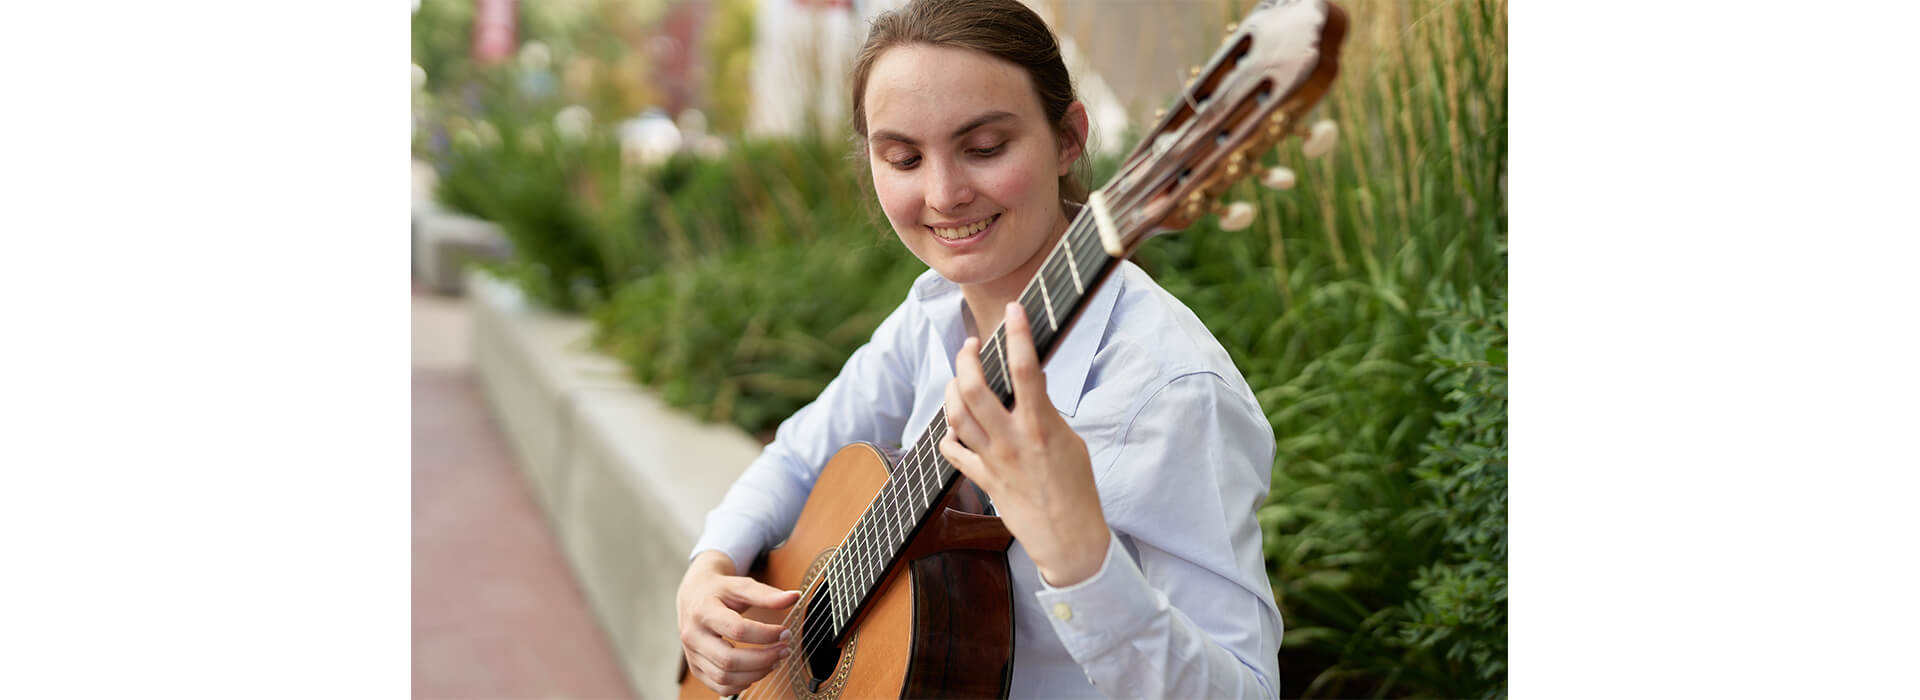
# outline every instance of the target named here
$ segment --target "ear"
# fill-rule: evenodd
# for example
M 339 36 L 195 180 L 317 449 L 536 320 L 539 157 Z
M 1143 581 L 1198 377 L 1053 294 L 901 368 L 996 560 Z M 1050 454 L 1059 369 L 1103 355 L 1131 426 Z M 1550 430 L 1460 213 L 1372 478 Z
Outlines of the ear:
M 1066 127 L 1071 131 L 1072 139 L 1063 139 L 1060 148 L 1057 176 L 1064 176 L 1069 172 L 1074 162 L 1082 155 L 1089 132 L 1089 122 L 1084 104 L 1075 100 L 1069 106 L 1065 114 Z

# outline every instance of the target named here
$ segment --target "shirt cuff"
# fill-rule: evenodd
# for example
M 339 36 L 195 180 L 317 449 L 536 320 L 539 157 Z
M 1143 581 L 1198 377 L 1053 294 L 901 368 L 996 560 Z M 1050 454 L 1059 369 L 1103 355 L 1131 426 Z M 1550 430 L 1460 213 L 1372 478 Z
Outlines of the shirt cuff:
M 1121 545 L 1118 534 L 1110 532 L 1108 551 L 1099 571 L 1087 579 L 1065 587 L 1055 588 L 1041 578 L 1041 589 L 1035 593 L 1055 632 L 1069 653 L 1084 665 L 1113 647 L 1132 638 L 1138 629 L 1150 623 L 1154 614 L 1167 606 L 1165 595 L 1152 588 L 1139 568 Z
M 762 549 L 757 537 L 751 520 L 739 517 L 711 518 L 708 525 L 693 547 L 688 557 L 689 562 L 704 551 L 716 550 L 728 556 L 733 562 L 735 569 L 734 575 L 745 576 Z

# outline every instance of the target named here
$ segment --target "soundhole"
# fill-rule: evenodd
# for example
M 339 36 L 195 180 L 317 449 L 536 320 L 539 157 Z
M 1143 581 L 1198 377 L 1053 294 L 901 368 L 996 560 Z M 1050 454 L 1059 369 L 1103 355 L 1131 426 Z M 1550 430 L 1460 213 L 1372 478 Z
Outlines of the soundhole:
M 802 603 L 804 607 L 801 622 L 799 651 L 804 655 L 804 674 L 796 674 L 789 685 L 794 697 L 806 700 L 824 700 L 838 697 L 845 686 L 853 663 L 859 636 L 858 632 L 850 633 L 842 644 L 833 644 L 831 591 L 829 582 L 823 580 Z M 831 549 L 818 557 L 803 579 L 803 590 L 819 575 L 830 558 Z

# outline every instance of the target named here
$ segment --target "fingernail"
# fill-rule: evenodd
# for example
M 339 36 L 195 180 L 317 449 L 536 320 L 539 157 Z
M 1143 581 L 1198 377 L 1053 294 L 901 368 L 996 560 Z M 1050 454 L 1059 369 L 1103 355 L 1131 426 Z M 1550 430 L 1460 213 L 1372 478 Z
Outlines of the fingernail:
M 779 656 L 782 658 L 787 658 L 791 653 L 791 649 L 783 647 L 780 651 Z
M 791 639 L 793 633 L 791 629 L 784 629 L 778 638 L 783 642 L 785 642 Z

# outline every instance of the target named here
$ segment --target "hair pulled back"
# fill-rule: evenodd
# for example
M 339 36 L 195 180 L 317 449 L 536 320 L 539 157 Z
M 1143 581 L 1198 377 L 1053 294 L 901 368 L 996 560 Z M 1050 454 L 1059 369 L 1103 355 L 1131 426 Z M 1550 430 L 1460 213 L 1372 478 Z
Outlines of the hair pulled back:
M 1067 120 L 1067 111 L 1076 96 L 1055 35 L 1031 9 L 1016 0 L 914 0 L 903 7 L 880 14 L 871 23 L 868 36 L 856 60 L 851 85 L 852 119 L 859 154 L 866 155 L 868 126 L 864 110 L 864 93 L 871 70 L 878 58 L 893 47 L 918 44 L 973 50 L 1011 63 L 1025 70 L 1038 98 L 1044 115 L 1060 140 L 1081 146 L 1082 157 L 1073 170 L 1059 178 L 1060 197 L 1076 204 L 1084 203 L 1088 194 L 1079 172 L 1085 169 L 1085 144 Z

